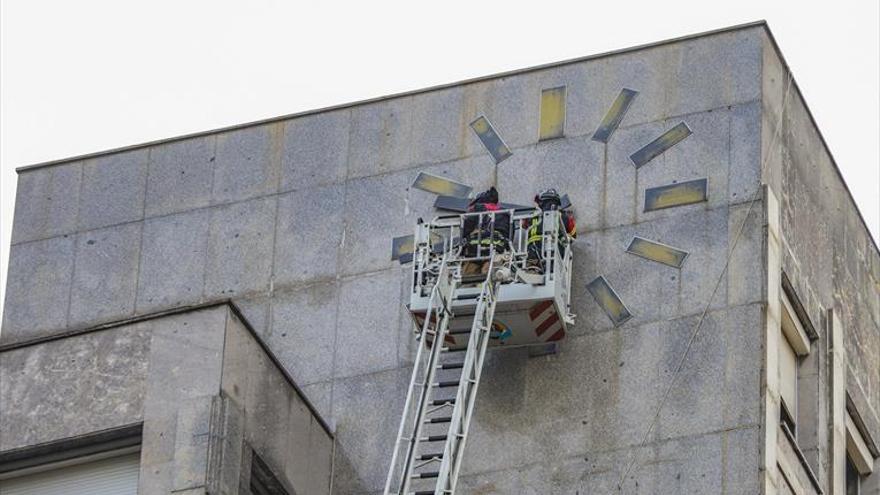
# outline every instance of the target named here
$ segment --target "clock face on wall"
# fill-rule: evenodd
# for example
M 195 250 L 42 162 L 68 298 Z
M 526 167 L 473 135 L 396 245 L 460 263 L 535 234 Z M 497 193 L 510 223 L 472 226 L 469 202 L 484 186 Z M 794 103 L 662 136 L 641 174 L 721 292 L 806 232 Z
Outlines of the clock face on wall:
M 647 212 L 708 201 L 708 179 L 702 178 L 644 189 L 643 211 Z M 471 186 L 421 171 L 411 186 L 437 195 L 433 206 L 440 211 L 465 213 L 473 191 Z M 565 107 L 565 85 L 542 90 L 540 104 L 539 141 L 564 137 Z M 614 278 L 612 274 L 599 274 L 585 287 L 615 326 L 623 324 L 634 315 L 613 288 Z M 626 253 L 641 258 L 647 263 L 659 263 L 675 268 L 681 268 L 689 255 L 686 251 L 636 234 L 625 249 Z M 637 169 L 650 166 L 653 160 L 691 135 L 692 131 L 685 122 L 680 122 L 629 154 L 631 165 Z M 593 141 L 609 144 L 639 94 L 636 90 L 623 88 L 612 103 L 592 136 Z M 477 115 L 468 126 L 497 165 L 514 154 L 486 115 Z M 404 263 L 412 260 L 414 248 L 414 235 L 394 237 L 392 241 L 392 258 Z M 532 207 L 502 203 L 502 209 Z M 571 208 L 571 203 L 564 195 L 562 209 Z

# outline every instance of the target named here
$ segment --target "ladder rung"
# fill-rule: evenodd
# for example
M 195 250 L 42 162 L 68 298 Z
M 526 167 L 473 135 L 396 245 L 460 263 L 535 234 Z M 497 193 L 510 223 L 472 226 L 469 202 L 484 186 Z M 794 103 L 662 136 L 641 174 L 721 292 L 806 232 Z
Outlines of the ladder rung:
M 419 460 L 421 460 L 442 459 L 443 455 L 442 451 L 441 453 L 429 454 L 422 454 L 419 458 Z
M 442 381 L 435 384 L 435 387 L 441 388 L 456 387 L 459 385 L 459 381 L 455 380 L 456 381 Z
M 438 417 L 436 418 L 432 418 L 425 420 L 425 424 L 447 423 L 451 421 L 451 417 Z
M 463 368 L 464 363 L 462 362 L 457 362 L 455 363 L 441 363 L 440 368 L 448 370 L 449 369 L 459 369 Z
M 475 293 L 471 294 L 466 294 L 458 295 L 453 299 L 458 300 L 466 300 L 477 299 L 479 296 L 479 294 Z
M 444 435 L 430 435 L 422 439 L 423 442 L 432 442 L 445 441 L 447 438 L 447 434 L 442 434 Z
M 455 398 L 450 398 L 452 399 L 436 399 L 432 401 L 432 405 L 443 405 L 448 403 L 449 404 L 455 404 Z
M 421 490 L 423 491 L 412 492 L 411 495 L 434 495 L 435 491 L 433 490 Z
M 426 478 L 436 478 L 439 476 L 439 472 L 434 471 L 434 472 L 415 473 L 412 476 L 413 479 Z M 427 492 L 430 493 L 434 493 L 432 492 Z

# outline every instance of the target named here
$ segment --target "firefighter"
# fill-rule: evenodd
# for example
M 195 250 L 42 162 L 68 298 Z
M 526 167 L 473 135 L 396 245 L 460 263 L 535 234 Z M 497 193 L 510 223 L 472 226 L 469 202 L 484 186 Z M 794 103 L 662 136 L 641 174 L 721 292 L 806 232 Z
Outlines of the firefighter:
M 494 246 L 494 254 L 501 254 L 508 250 L 510 235 L 510 215 L 508 211 L 494 214 L 494 219 L 489 215 L 466 215 L 462 229 L 463 246 L 463 254 L 465 258 L 487 257 Z M 492 186 L 490 189 L 479 194 L 468 204 L 468 213 L 489 212 L 500 212 L 499 192 Z M 463 275 L 486 274 L 489 268 L 489 259 L 466 261 L 462 267 Z
M 562 205 L 560 196 L 555 189 L 548 189 L 535 196 L 534 200 L 540 210 L 539 214 L 532 218 L 529 224 L 523 226 L 528 228 L 527 249 L 527 271 L 535 273 L 544 273 L 544 262 L 542 252 L 543 228 L 543 212 L 553 210 L 560 210 Z M 573 213 L 567 210 L 562 210 L 559 216 L 560 221 L 559 232 L 566 232 L 572 239 L 577 236 L 575 219 Z M 567 242 L 563 242 L 564 238 L 560 234 L 559 245 L 560 254 L 564 257 Z

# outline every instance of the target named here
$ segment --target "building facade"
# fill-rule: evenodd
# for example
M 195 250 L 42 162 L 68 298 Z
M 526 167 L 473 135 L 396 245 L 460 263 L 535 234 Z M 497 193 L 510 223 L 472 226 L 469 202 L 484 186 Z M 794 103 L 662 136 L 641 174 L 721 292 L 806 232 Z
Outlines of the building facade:
M 765 23 L 756 23 L 635 48 L 398 95 L 20 169 L 0 351 L 0 487 L 19 494 L 57 474 L 125 458 L 139 493 L 381 493 L 417 345 L 407 308 L 410 266 L 390 259 L 391 239 L 411 233 L 418 218 L 432 218 L 436 194 L 412 186 L 421 171 L 480 189 L 496 186 L 504 201 L 525 204 L 542 188 L 555 187 L 568 194 L 579 223 L 573 263 L 572 308 L 578 320 L 556 347 L 490 349 L 468 440 L 459 491 L 478 493 L 879 493 L 880 397 L 880 254 Z M 688 253 L 681 266 L 669 266 L 626 250 L 637 236 Z M 632 315 L 615 321 L 586 286 L 601 275 Z M 471 124 L 483 115 L 510 155 L 485 145 Z

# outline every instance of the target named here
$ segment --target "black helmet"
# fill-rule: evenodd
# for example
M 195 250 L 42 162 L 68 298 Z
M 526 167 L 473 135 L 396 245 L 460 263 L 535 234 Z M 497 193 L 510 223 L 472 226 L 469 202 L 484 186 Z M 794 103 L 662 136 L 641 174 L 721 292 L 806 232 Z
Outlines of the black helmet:
M 538 195 L 536 195 L 534 200 L 537 204 L 543 208 L 547 205 L 552 204 L 556 206 L 557 208 L 561 206 L 561 199 L 559 195 L 556 190 L 551 188 L 543 191 Z
M 494 203 L 498 203 L 499 199 L 499 195 L 497 191 L 494 186 L 489 189 L 477 195 L 470 203 L 470 205 L 479 204 Z

